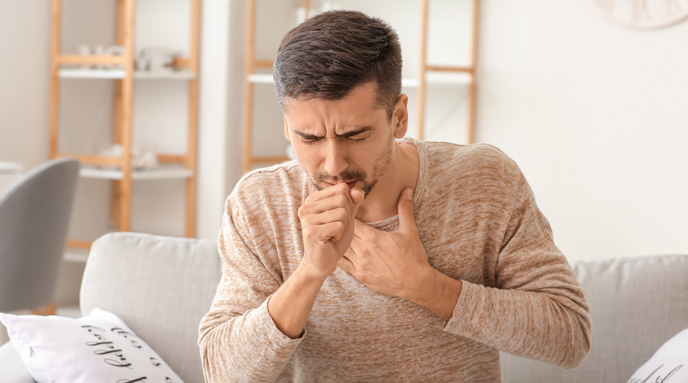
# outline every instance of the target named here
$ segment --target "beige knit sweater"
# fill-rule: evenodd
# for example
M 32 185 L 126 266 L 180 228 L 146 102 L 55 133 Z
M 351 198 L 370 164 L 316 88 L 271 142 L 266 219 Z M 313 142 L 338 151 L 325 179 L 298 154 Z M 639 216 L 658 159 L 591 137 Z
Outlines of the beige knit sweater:
M 464 283 L 452 317 L 447 323 L 426 309 L 408 301 L 376 293 L 339 268 L 327 279 L 317 298 L 303 335 L 297 339 L 286 338 L 276 327 L 267 310 L 267 300 L 296 269 L 304 251 L 297 210 L 308 196 L 316 190 L 298 162 L 292 162 L 254 171 L 243 178 L 227 200 L 218 248 L 223 261 L 223 275 L 210 311 L 201 321 L 199 342 L 206 382 L 500 382 L 499 350 L 571 368 L 579 364 L 590 348 L 591 323 L 584 295 L 566 259 L 553 243 L 550 226 L 535 204 L 533 194 L 517 165 L 500 151 L 489 145 L 458 146 L 453 144 L 412 141 L 418 146 L 420 161 L 418 185 L 414 197 L 415 220 L 432 267 Z M 398 228 L 398 216 L 371 225 L 388 231 Z

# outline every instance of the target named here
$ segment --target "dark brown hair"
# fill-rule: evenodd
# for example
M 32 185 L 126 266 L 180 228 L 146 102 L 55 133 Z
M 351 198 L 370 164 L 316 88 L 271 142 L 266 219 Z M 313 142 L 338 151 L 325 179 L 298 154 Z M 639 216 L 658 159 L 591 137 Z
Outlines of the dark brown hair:
M 390 26 L 380 19 L 371 17 L 356 11 L 329 11 L 313 17 L 288 32 L 283 39 L 276 55 L 273 72 L 280 107 L 285 110 L 285 98 L 339 100 L 345 97 L 354 87 L 373 81 L 377 84 L 378 102 L 386 108 L 390 118 L 397 99 L 401 92 L 401 79 L 402 59 L 398 35 Z

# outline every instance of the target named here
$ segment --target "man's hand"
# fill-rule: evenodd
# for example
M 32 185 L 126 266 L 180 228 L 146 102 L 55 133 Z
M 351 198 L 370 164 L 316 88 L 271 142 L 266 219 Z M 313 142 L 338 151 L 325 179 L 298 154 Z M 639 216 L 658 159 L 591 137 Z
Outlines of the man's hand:
M 318 275 L 326 276 L 335 271 L 339 260 L 349 247 L 354 234 L 355 217 L 358 207 L 363 202 L 364 196 L 363 191 L 357 188 L 350 190 L 346 184 L 342 183 L 314 193 L 310 195 L 299 209 L 298 215 L 301 222 L 304 244 L 304 256 L 302 260 L 302 264 Z
M 326 278 L 336 269 L 337 263 L 350 244 L 353 236 L 356 211 L 364 198 L 364 193 L 359 189 L 350 190 L 346 184 L 340 184 L 312 194 L 299 209 L 298 215 L 301 222 L 304 245 L 304 253 L 301 263 L 295 271 L 275 293 L 268 302 L 268 310 L 277 328 L 287 336 L 293 339 L 298 337 L 302 334 L 316 298 Z
M 399 229 L 390 233 L 376 229 L 358 220 L 355 227 L 354 236 L 349 249 L 337 264 L 362 283 L 379 293 L 403 298 L 409 300 L 426 308 L 445 320 L 449 320 L 461 291 L 462 283 L 441 273 L 430 266 L 426 252 L 420 240 L 414 217 L 412 198 L 413 192 L 407 188 L 401 195 L 398 203 Z
M 370 226 L 359 220 L 355 223 L 354 237 L 349 249 L 339 262 L 339 266 L 351 274 L 358 280 L 377 292 L 392 296 L 404 297 L 406 291 L 415 288 L 420 282 L 417 277 L 424 271 L 431 269 L 426 252 L 420 240 L 415 222 L 412 201 L 412 192 L 409 188 L 401 194 L 398 204 L 399 226 L 398 230 L 390 232 L 381 231 Z

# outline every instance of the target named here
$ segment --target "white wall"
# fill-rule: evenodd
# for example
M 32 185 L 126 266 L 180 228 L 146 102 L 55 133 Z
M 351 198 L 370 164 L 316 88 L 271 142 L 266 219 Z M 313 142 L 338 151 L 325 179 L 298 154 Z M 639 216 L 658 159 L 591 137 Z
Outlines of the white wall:
M 553 227 L 558 245 L 570 258 L 589 259 L 669 253 L 688 253 L 688 200 L 688 152 L 685 147 L 688 133 L 688 21 L 669 28 L 652 31 L 639 31 L 618 26 L 604 20 L 585 1 L 505 0 L 486 0 L 482 3 L 479 87 L 478 140 L 497 145 L 518 162 L 529 180 L 540 205 Z
M 0 45 L 5 53 L 0 63 L 0 135 L 0 161 L 14 161 L 22 163 L 25 171 L 48 158 L 48 138 L 42 133 L 47 132 L 48 117 L 49 77 L 49 60 L 50 4 L 45 1 L 1 1 L 0 12 L 3 16 L 3 20 L 0 24 Z
M 39 112 L 48 110 L 49 68 L 49 28 L 50 22 L 49 3 L 44 1 L 1 1 L 0 6 L 0 15 L 4 15 L 0 26 L 0 46 L 6 53 L 0 61 L 0 104 L 0 161 L 10 161 L 22 163 L 25 170 L 42 162 L 48 158 L 48 139 L 36 140 L 48 123 L 47 113 Z M 0 345 L 8 340 L 5 328 L 0 323 Z

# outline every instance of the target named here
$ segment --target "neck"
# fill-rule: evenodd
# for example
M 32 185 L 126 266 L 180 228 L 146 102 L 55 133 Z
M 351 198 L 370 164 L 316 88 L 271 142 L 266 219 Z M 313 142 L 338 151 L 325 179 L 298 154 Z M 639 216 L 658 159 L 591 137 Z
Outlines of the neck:
M 402 192 L 406 189 L 410 188 L 415 191 L 418 178 L 419 164 L 419 156 L 417 148 L 412 142 L 400 142 L 394 141 L 392 152 L 392 157 L 388 168 L 384 175 L 380 177 L 376 185 L 359 208 L 356 217 L 365 222 L 376 222 L 398 215 L 397 211 L 398 201 Z

